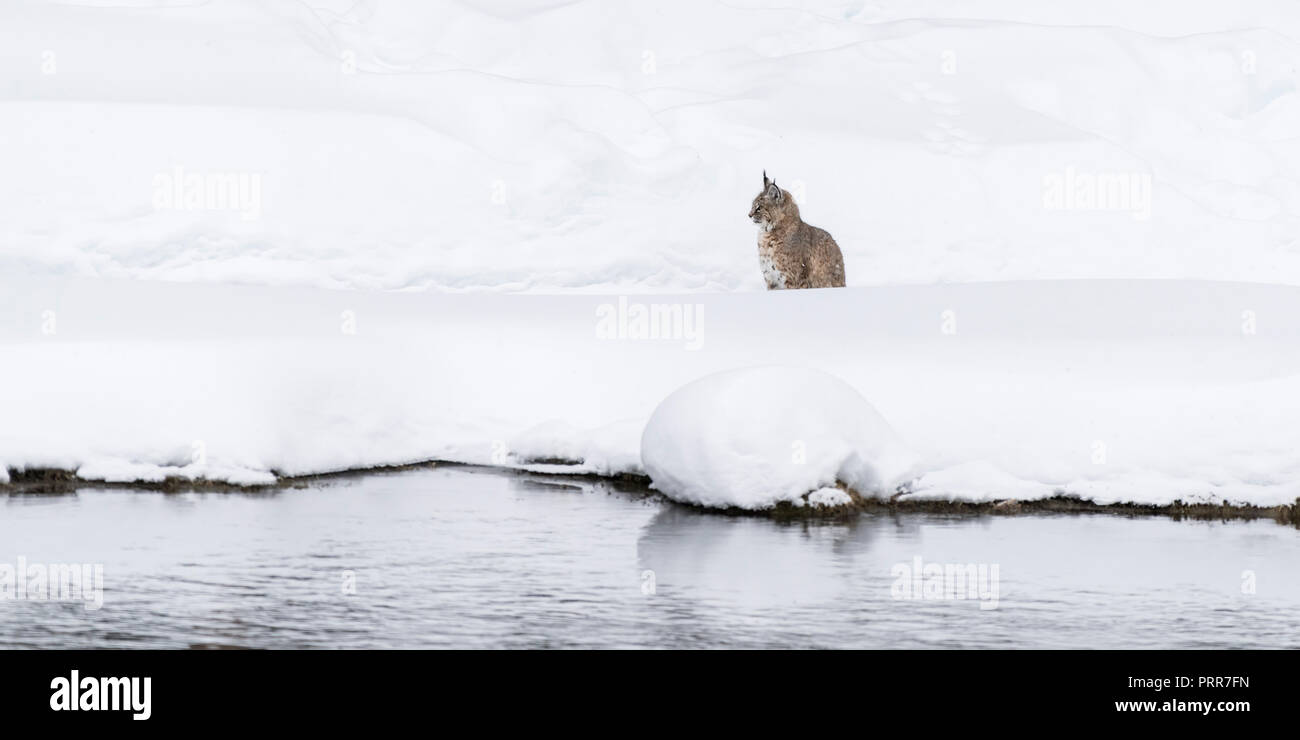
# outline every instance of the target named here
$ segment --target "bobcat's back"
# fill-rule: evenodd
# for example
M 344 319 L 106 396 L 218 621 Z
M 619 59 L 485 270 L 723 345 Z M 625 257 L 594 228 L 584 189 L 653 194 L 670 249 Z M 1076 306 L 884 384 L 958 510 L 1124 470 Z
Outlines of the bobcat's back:
M 765 273 L 769 289 L 783 288 L 790 289 L 845 287 L 845 275 L 841 251 L 831 235 L 825 230 L 802 222 L 786 233 L 760 232 L 759 239 L 760 264 L 770 263 L 778 274 L 770 276 Z

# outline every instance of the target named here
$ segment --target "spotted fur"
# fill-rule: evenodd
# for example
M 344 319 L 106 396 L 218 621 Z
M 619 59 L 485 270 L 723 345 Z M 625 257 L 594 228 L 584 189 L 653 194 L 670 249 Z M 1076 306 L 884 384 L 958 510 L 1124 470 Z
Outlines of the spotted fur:
M 758 242 L 759 264 L 769 290 L 835 287 L 845 287 L 845 275 L 841 251 L 829 232 L 802 222 L 798 207 L 790 193 L 780 188 L 763 173 L 764 188 L 753 200 L 749 215 L 751 220 L 759 225 Z

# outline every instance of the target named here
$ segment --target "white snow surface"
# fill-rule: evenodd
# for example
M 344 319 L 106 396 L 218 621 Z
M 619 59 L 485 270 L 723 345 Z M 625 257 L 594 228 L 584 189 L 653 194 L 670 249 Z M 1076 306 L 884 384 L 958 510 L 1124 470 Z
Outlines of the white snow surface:
M 495 464 L 545 472 L 591 473 L 599 475 L 612 475 L 624 473 L 643 474 L 639 451 L 639 442 L 645 419 L 634 418 L 622 420 L 594 429 L 583 429 L 561 420 L 553 419 L 534 426 L 513 437 L 506 448 L 498 449 L 507 453 L 503 460 L 498 454 Z
M 639 441 L 653 410 L 679 388 L 718 372 L 773 365 L 830 373 L 876 408 L 920 459 L 904 497 L 982 500 L 1070 495 L 1105 503 L 1194 501 L 1290 505 L 1300 491 L 1300 314 L 1300 12 L 1290 0 L 1047 3 L 1007 0 L 608 3 L 594 0 L 418 2 L 84 0 L 0 3 L 0 474 L 52 465 L 94 480 L 212 479 L 252 485 L 283 476 L 443 459 L 563 472 L 644 472 Z M 764 293 L 747 210 L 764 168 L 796 196 L 806 220 L 830 231 L 844 251 L 849 289 Z M 641 332 L 625 305 L 691 309 L 692 332 Z M 1097 177 L 1142 186 L 1099 208 Z
M 848 494 L 837 488 L 826 487 L 817 490 L 808 495 L 807 502 L 810 505 L 820 507 L 836 507 L 849 504 L 852 500 Z
M 840 482 L 867 496 L 893 493 L 917 461 L 882 417 L 855 389 L 825 372 L 805 368 L 761 367 L 727 371 L 702 378 L 674 392 L 656 408 L 646 425 L 641 442 L 641 461 L 655 488 L 674 500 L 714 508 L 768 509 L 783 501 L 802 505 L 809 494 Z M 827 499 L 822 494 L 814 504 Z
M 393 293 L 0 275 L 0 458 L 9 468 L 57 467 L 108 480 L 202 477 L 238 482 L 434 459 L 534 467 L 530 460 L 583 461 L 542 468 L 554 472 L 641 472 L 640 435 L 655 408 L 677 390 L 714 373 L 770 365 L 801 367 L 832 374 L 869 402 L 921 458 L 907 496 L 961 500 L 1031 499 L 1063 494 L 1109 503 L 1215 502 L 1290 505 L 1300 493 L 1300 289 L 1285 286 L 1167 281 L 1020 282 L 758 293 L 634 296 L 648 305 L 689 305 L 700 318 L 697 351 L 686 338 L 633 339 L 600 332 L 602 318 L 621 296 Z M 726 438 L 746 418 L 743 410 L 704 420 Z M 784 402 L 755 396 L 750 412 Z
M 0 5 L 0 272 L 352 288 L 592 293 L 763 290 L 748 209 L 764 169 L 795 194 L 808 221 L 829 230 L 844 250 L 849 285 L 1057 278 L 1175 278 L 1300 283 L 1300 93 L 1300 12 L 1291 0 L 1040 3 L 1025 0 L 632 2 L 557 0 L 356 3 L 351 0 L 223 0 L 219 2 L 13 2 Z M 1151 195 L 1100 209 L 1085 197 L 1049 206 L 1048 189 L 1071 172 L 1080 188 L 1099 175 L 1150 177 Z M 178 183 L 258 175 L 258 197 L 240 208 L 174 196 Z

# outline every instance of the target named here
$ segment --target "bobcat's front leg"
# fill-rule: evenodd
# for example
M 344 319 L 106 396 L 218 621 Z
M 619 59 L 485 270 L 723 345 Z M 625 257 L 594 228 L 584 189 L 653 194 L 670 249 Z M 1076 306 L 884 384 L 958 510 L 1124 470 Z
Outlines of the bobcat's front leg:
M 760 267 L 768 290 L 778 290 L 787 288 L 787 280 L 785 275 L 777 266 L 774 260 L 771 256 L 760 254 Z

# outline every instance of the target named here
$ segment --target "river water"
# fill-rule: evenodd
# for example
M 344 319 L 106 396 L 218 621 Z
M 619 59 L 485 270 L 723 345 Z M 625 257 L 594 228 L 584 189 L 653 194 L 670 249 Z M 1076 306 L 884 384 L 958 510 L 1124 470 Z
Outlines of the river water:
M 0 573 L 37 563 L 102 565 L 102 605 L 90 589 L 78 599 L 51 600 L 0 594 L 0 647 L 104 648 L 173 647 L 328 648 L 1039 647 L 1300 647 L 1300 531 L 1271 522 L 1206 522 L 1096 515 L 1007 516 L 863 515 L 849 521 L 785 522 L 696 511 L 625 485 L 587 480 L 522 476 L 466 467 L 439 468 L 321 479 L 301 487 L 254 493 L 157 491 L 85 488 L 70 494 L 0 495 Z M 947 580 L 934 572 L 975 566 Z

